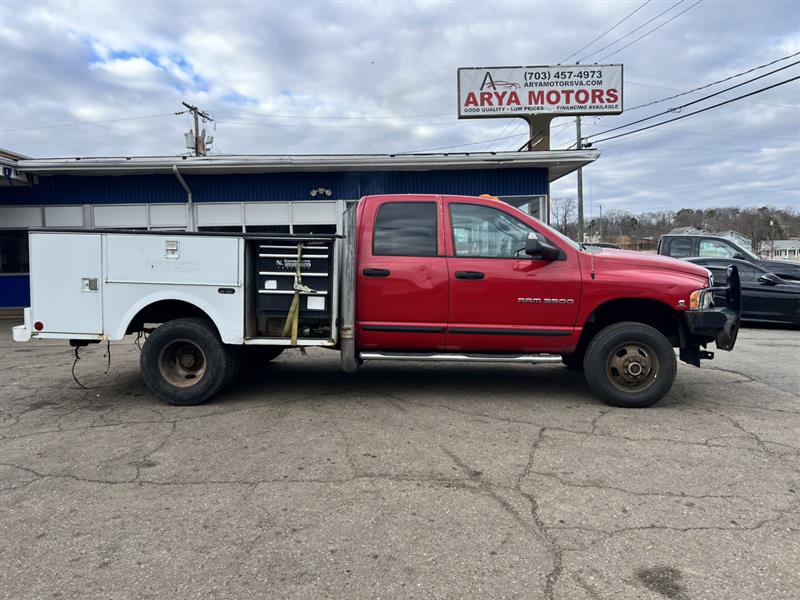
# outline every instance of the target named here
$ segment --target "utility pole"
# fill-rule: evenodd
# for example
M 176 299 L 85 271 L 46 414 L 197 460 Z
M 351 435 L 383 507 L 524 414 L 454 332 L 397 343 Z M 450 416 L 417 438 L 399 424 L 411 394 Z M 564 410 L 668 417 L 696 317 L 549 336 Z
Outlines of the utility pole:
M 771 242 L 770 259 L 774 259 L 774 220 L 771 219 L 769 223 L 770 224 L 771 232 Z
M 582 244 L 585 240 L 584 235 L 584 213 L 583 190 L 583 185 L 582 168 L 578 168 L 577 174 L 578 213 L 578 242 Z M 581 116 L 576 116 L 576 137 L 577 135 L 576 146 L 577 150 L 582 150 L 581 125 Z
M 603 242 L 603 238 L 602 231 L 603 231 L 602 224 L 602 205 L 601 203 L 597 206 L 599 206 L 599 218 L 597 222 L 598 226 L 595 230 L 595 235 L 598 235 L 598 228 L 599 230 L 599 241 Z
M 204 133 L 201 133 L 199 126 L 199 120 L 201 117 L 204 121 L 214 121 L 207 113 L 198 109 L 199 108 L 182 101 L 182 104 L 189 110 L 175 113 L 179 115 L 189 111 L 193 114 L 194 122 L 194 146 L 193 148 L 195 156 L 206 156 L 206 139 Z

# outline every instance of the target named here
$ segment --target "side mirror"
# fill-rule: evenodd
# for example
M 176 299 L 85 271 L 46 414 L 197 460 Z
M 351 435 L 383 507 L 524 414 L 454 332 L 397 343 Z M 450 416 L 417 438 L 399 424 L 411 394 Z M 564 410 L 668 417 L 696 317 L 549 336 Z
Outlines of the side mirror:
M 736 252 L 732 257 L 732 258 L 740 260 L 747 260 L 747 258 L 745 256 L 738 252 Z
M 758 278 L 758 282 L 767 285 L 776 285 L 781 283 L 784 281 L 780 277 L 772 273 L 765 273 Z
M 526 241 L 525 253 L 535 259 L 545 260 L 549 261 L 556 260 L 560 255 L 560 250 L 556 247 L 546 241 L 542 242 L 535 235 L 531 234 Z

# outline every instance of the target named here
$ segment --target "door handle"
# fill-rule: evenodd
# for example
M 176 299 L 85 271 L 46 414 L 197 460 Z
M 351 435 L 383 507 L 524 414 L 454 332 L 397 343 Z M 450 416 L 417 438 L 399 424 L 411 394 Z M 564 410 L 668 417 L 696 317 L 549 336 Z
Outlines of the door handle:
M 455 276 L 458 279 L 468 279 L 477 280 L 484 279 L 485 275 L 483 272 L 473 271 L 456 271 Z
M 390 275 L 390 270 L 386 269 L 367 268 L 362 270 L 363 276 L 372 277 L 386 277 Z

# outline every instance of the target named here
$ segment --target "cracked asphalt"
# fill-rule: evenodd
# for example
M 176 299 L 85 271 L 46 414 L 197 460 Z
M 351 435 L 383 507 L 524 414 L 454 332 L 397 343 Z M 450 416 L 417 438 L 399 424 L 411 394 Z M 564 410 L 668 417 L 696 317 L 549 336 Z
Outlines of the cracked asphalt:
M 324 598 L 733 599 L 795 599 L 800 593 L 800 330 L 743 329 L 734 353 L 721 352 L 701 369 L 681 365 L 674 390 L 653 409 L 611 409 L 594 399 L 580 376 L 558 365 L 369 364 L 353 377 L 339 372 L 337 353 L 313 349 L 306 358 L 292 350 L 203 407 L 172 407 L 152 398 L 139 378 L 137 349 L 130 340 L 112 345 L 111 368 L 106 376 L 105 347 L 87 348 L 75 369 L 86 390 L 73 383 L 71 350 L 63 342 L 12 343 L 9 321 L 0 321 L 0 598 L 74 598 Z

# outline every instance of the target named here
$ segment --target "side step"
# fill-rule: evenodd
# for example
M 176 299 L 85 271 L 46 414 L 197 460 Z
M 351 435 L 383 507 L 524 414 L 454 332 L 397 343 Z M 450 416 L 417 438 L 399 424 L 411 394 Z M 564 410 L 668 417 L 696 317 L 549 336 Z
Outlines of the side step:
M 415 353 L 393 352 L 360 352 L 360 358 L 365 361 L 370 360 L 419 361 L 454 362 L 511 363 L 562 363 L 561 355 L 545 354 L 468 354 L 446 353 Z

